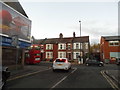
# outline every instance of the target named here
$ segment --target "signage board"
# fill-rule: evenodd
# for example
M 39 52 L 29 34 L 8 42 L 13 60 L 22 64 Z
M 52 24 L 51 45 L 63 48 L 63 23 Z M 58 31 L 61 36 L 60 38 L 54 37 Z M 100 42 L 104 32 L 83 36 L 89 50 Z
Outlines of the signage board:
M 26 17 L 9 6 L 5 4 L 0 2 L 1 5 L 2 3 L 2 9 L 0 9 L 0 23 L 1 21 L 0 26 L 0 34 L 3 35 L 7 35 L 12 38 L 14 36 L 16 36 L 20 39 L 26 41 L 30 41 L 31 31 L 31 20 L 30 20 Z

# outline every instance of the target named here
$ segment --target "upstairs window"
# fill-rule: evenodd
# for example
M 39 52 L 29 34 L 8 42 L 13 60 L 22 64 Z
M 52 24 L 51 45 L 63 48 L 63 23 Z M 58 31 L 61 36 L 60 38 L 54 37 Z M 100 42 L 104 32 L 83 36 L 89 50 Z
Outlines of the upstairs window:
M 88 43 L 85 43 L 85 49 L 88 49 Z
M 53 48 L 53 44 L 46 44 L 46 50 L 52 50 Z
M 109 41 L 109 46 L 120 46 L 120 42 L 118 41 Z
M 76 47 L 76 49 L 79 49 L 79 44 L 77 42 Z
M 80 44 L 81 46 L 81 50 L 83 47 L 82 43 L 74 43 L 73 46 L 74 44 L 74 49 L 80 49 Z
M 58 49 L 61 50 L 65 50 L 66 48 L 66 44 L 58 44 Z
M 68 44 L 68 50 L 72 49 L 71 48 L 71 44 Z

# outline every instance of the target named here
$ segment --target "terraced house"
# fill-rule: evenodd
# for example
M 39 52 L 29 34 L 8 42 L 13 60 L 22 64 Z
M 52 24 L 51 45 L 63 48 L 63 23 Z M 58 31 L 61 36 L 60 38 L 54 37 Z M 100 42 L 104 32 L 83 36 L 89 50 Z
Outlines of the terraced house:
M 59 38 L 50 38 L 46 39 L 48 38 L 42 39 L 35 39 L 33 42 L 33 44 L 39 44 L 41 47 L 41 59 L 44 60 L 48 60 L 48 61 L 52 59 L 53 60 L 57 58 L 69 58 L 67 59 L 77 61 L 79 56 L 80 58 L 81 56 L 81 63 L 84 63 L 85 62 L 85 58 L 88 56 L 89 52 L 90 43 L 89 42 L 89 36 L 85 36 L 77 37 L 75 35 L 75 31 L 73 34 L 73 37 L 63 37 L 63 34 L 61 33 L 59 34 Z

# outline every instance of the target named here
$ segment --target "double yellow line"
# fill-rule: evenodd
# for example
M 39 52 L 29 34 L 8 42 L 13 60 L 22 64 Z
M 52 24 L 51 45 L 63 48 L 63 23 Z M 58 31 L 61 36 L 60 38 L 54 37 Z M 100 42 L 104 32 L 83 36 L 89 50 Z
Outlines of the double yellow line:
M 102 70 L 101 73 L 103 76 L 108 82 L 112 87 L 114 90 L 120 90 L 120 89 L 111 79 L 108 75 L 106 75 L 104 70 Z

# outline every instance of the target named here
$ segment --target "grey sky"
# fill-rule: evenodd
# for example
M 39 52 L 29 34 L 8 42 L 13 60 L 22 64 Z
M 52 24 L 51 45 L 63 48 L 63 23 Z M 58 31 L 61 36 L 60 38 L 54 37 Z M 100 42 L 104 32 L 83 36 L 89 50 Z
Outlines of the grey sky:
M 79 21 L 80 20 L 81 20 L 82 32 L 82 36 L 87 36 L 89 35 L 91 44 L 92 43 L 99 42 L 101 36 L 116 35 L 118 34 L 118 3 L 116 2 L 21 2 L 22 5 L 27 14 L 32 21 L 32 25 L 31 34 L 32 35 L 37 39 L 52 38 L 57 38 L 59 37 L 59 33 L 63 33 L 63 36 L 66 37 L 71 37 L 73 36 L 73 32 L 76 32 L 76 36 L 78 36 L 80 35 L 80 31 L 79 26 L 80 28 Z

